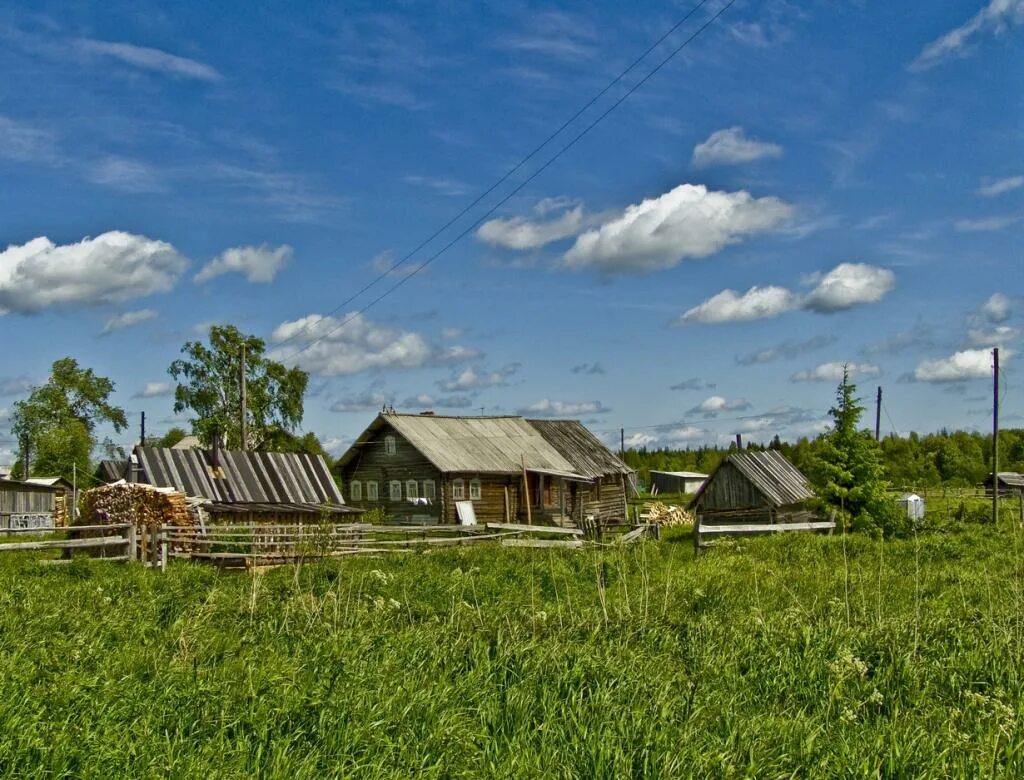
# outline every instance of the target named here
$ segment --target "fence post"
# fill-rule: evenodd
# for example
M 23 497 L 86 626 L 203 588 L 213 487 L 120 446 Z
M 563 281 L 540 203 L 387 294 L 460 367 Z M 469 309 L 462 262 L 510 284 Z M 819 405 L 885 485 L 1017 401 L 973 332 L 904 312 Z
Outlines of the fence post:
M 150 563 L 152 567 L 156 568 L 159 564 L 159 556 L 160 552 L 158 543 L 159 535 L 158 526 L 154 525 L 149 530 Z
M 161 527 L 160 538 L 160 569 L 162 572 L 166 570 L 168 560 L 169 544 L 167 540 L 167 535 L 165 530 Z
M 133 522 L 128 525 L 126 532 L 126 552 L 128 560 L 131 561 L 137 560 L 137 551 L 136 547 L 137 543 L 137 537 L 135 524 Z

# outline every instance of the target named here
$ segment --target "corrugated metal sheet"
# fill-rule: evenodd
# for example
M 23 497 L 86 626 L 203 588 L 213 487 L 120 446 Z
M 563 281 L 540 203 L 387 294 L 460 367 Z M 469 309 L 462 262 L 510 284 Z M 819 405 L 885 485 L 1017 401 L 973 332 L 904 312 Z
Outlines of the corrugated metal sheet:
M 814 497 L 807 478 L 779 452 L 774 450 L 748 451 L 729 455 L 724 462 L 730 463 L 736 467 L 772 505 L 779 507 L 799 503 Z M 714 478 L 713 474 L 692 501 L 691 506 L 696 504 L 700 496 Z
M 603 443 L 577 420 L 543 420 L 531 419 L 526 422 L 540 433 L 547 442 L 572 464 L 573 470 L 591 478 L 599 477 L 610 474 L 628 474 L 633 471 L 606 447 Z
M 135 447 L 142 473 L 140 480 L 161 487 L 172 487 L 190 496 L 202 497 L 221 504 L 282 504 L 302 505 L 345 504 L 323 457 L 303 454 L 227 451 L 220 451 L 220 475 L 213 475 L 211 452 L 206 450 L 145 447 Z
M 533 428 L 520 417 L 454 417 L 418 415 L 387 414 L 379 416 L 340 461 L 343 466 L 354 456 L 360 446 L 371 438 L 383 425 L 390 425 L 442 472 L 463 472 L 508 474 L 521 472 L 525 461 L 526 469 L 541 469 L 576 474 L 576 469 Z

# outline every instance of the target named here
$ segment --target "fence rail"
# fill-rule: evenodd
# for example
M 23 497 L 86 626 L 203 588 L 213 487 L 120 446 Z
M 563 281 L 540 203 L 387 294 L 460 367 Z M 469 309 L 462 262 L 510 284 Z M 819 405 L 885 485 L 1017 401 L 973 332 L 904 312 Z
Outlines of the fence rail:
M 134 525 L 130 524 L 75 526 L 56 529 L 45 529 L 44 533 L 51 534 L 55 532 L 70 533 L 89 531 L 93 533 L 104 532 L 117 534 L 73 539 L 51 539 L 0 543 L 0 553 L 7 552 L 57 550 L 67 553 L 78 550 L 97 550 L 102 553 L 109 549 L 118 548 L 122 551 L 121 555 L 111 556 L 103 555 L 97 556 L 109 560 L 135 560 L 137 545 L 137 538 Z M 41 529 L 4 529 L 9 532 L 41 535 Z

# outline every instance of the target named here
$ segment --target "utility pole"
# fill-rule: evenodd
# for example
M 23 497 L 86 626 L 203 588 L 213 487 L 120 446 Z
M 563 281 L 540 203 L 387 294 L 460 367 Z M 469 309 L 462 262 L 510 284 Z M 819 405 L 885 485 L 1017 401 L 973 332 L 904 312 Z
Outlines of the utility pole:
M 145 447 L 146 445 L 146 416 L 145 411 L 142 411 L 141 414 L 140 446 Z
M 992 351 L 993 357 L 993 456 L 992 460 L 993 480 L 992 523 L 996 524 L 998 520 L 999 469 L 999 445 L 998 441 L 999 427 L 998 417 L 999 409 L 999 350 L 996 346 Z
M 625 451 L 624 436 L 624 428 L 620 428 L 620 459 L 624 460 Z
M 875 430 L 875 436 L 876 442 L 880 440 L 880 420 L 882 404 L 882 388 L 880 385 L 877 390 L 876 407 Z
M 247 451 L 248 447 L 247 428 L 247 409 L 246 386 L 246 354 L 245 345 L 243 341 L 241 349 L 240 382 L 240 425 L 241 451 Z

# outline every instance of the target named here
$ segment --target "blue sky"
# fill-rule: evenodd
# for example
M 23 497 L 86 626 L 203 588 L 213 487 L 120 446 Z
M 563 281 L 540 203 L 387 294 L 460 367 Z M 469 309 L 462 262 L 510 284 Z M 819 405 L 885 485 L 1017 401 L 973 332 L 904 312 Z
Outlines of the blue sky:
M 383 402 L 400 410 L 578 416 L 603 435 L 655 446 L 804 435 L 821 430 L 841 362 L 850 363 L 866 399 L 885 386 L 885 431 L 987 428 L 990 347 L 1001 346 L 1006 378 L 1002 419 L 1019 426 L 1022 412 L 1016 367 L 1024 310 L 1020 249 L 1024 216 L 1024 1 L 960 0 L 927 6 L 874 2 L 738 2 L 551 165 L 484 219 L 492 208 L 705 22 L 724 3 L 711 0 L 559 137 L 426 248 L 348 302 L 486 190 L 694 6 L 680 3 L 350 3 L 294 9 L 294 4 L 47 3 L 0 4 L 0 319 L 7 348 L 0 384 L 0 415 L 61 356 L 70 355 L 116 381 L 118 402 L 158 434 L 175 424 L 167 365 L 211 322 L 229 322 L 266 339 L 271 353 L 314 374 L 304 425 L 337 450 L 362 430 Z M 375 304 L 376 298 L 478 220 L 467 236 Z M 0 432 L 0 462 L 14 445 Z

